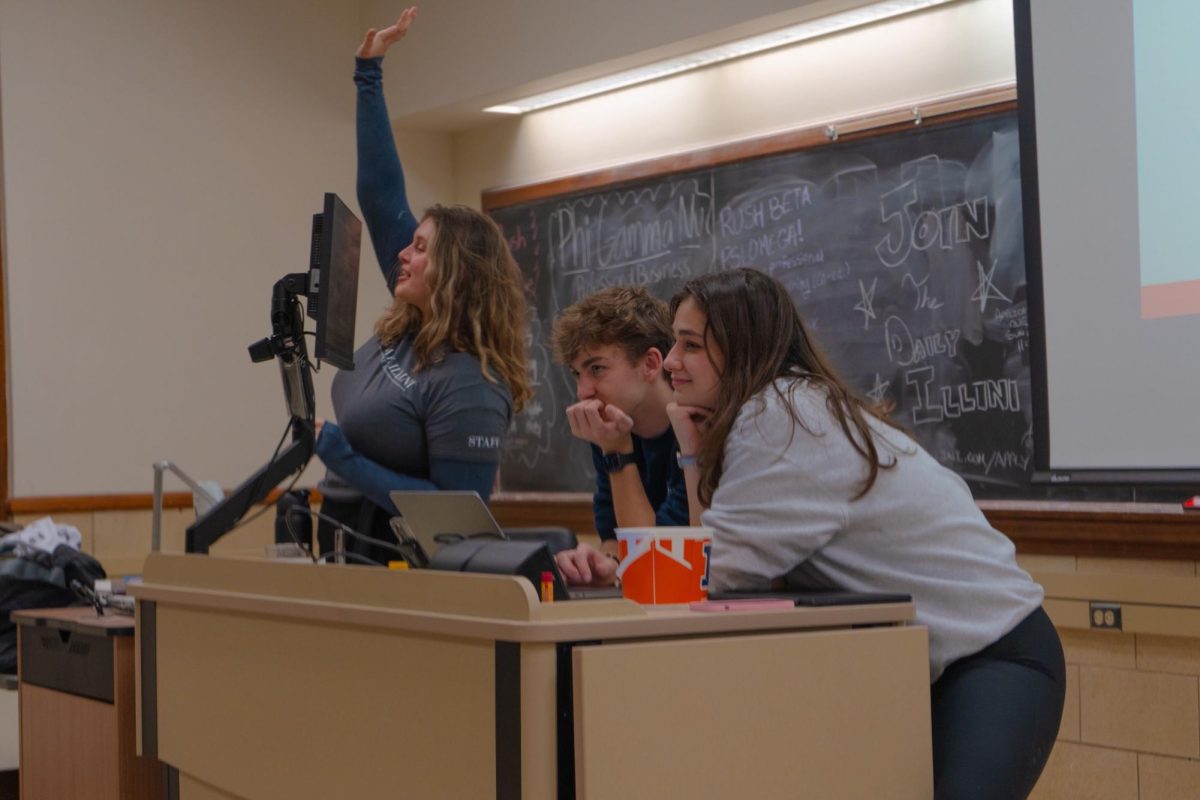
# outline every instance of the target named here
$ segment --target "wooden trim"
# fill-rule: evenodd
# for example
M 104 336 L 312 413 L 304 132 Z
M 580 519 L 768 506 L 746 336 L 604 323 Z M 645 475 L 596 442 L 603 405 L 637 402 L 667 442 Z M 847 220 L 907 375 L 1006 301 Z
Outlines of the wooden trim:
M 490 499 L 488 505 L 493 514 L 502 527 L 518 528 L 557 526 L 565 527 L 579 535 L 596 535 L 590 494 L 495 493 Z
M 1154 559 L 1200 560 L 1200 513 L 1184 513 L 1177 507 L 1146 504 L 1106 504 L 1003 501 L 981 501 L 979 505 L 991 524 L 1011 538 L 1020 553 Z M 500 493 L 492 497 L 489 504 L 503 526 L 563 525 L 580 534 L 595 534 L 589 495 L 564 495 L 508 494 Z
M 852 141 L 913 128 L 914 124 L 944 124 L 1016 109 L 1016 91 L 1013 83 L 954 95 L 923 103 L 885 110 L 828 123 L 699 150 L 691 151 L 523 186 L 485 190 L 482 195 L 482 206 L 485 212 L 517 204 L 701 168 L 717 166 L 792 151 L 815 148 L 845 141 Z M 837 131 L 837 139 L 830 138 L 830 130 Z
M 988 522 L 1013 539 L 1019 553 L 1153 559 L 1200 560 L 1200 513 L 1182 512 L 1179 507 L 1159 504 L 1079 503 L 1019 501 L 979 501 Z M 590 494 L 579 493 L 496 493 L 488 504 L 502 527 L 562 526 L 584 536 L 595 536 Z M 14 514 L 78 513 L 151 509 L 152 495 L 115 495 L 14 498 L 11 503 Z M 190 508 L 190 493 L 164 494 L 164 508 Z M 313 503 L 320 503 L 319 493 L 312 491 Z M 274 502 L 278 495 L 276 490 L 266 502 Z
M 990 523 L 1012 539 L 1021 553 L 1122 558 L 1200 560 L 1200 514 L 1183 512 L 1176 506 L 1125 504 L 1095 504 L 980 502 Z
M 37 496 L 11 499 L 8 504 L 9 515 L 100 512 L 111 511 L 148 510 L 153 508 L 153 493 L 140 494 L 117 494 L 61 496 Z M 169 492 L 163 494 L 163 509 L 191 508 L 193 504 L 192 494 L 188 492 Z M 275 503 L 282 493 L 283 489 L 274 489 L 261 504 L 266 505 Z M 320 502 L 319 493 L 312 491 L 312 502 Z

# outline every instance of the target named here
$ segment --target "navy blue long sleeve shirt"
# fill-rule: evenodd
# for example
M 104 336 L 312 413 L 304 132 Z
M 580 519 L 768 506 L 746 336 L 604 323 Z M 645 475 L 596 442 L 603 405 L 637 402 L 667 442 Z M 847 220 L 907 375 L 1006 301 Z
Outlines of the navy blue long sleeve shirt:
M 394 284 L 400 251 L 410 245 L 419 222 L 409 205 L 402 166 L 395 144 L 382 87 L 382 58 L 366 59 L 357 58 L 354 79 L 357 89 L 356 120 L 357 167 L 357 196 L 382 274 L 390 292 Z M 331 498 L 348 500 L 355 496 L 365 496 L 385 510 L 396 513 L 387 492 L 408 489 L 452 489 L 477 491 L 485 500 L 491 495 L 499 463 L 430 456 L 426 477 L 399 471 L 364 456 L 360 451 L 370 443 L 360 442 L 356 448 L 338 425 L 327 423 L 316 444 L 316 452 L 332 473 L 322 484 L 322 491 Z
M 677 445 L 673 430 L 669 427 L 662 435 L 648 440 L 633 435 L 634 454 L 639 475 L 648 500 L 656 515 L 656 525 L 665 526 L 689 525 L 688 498 L 684 476 L 676 461 Z M 591 449 L 596 471 L 596 488 L 593 498 L 593 510 L 596 529 L 602 540 L 615 539 L 616 518 L 609 475 L 603 469 L 601 449 L 593 445 Z

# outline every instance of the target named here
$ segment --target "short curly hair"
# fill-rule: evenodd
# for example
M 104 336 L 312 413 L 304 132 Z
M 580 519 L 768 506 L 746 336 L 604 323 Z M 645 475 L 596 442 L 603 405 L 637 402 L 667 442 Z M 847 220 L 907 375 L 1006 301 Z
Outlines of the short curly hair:
M 596 292 L 564 310 L 553 323 L 552 342 L 556 360 L 569 366 L 582 352 L 596 347 L 612 345 L 620 348 L 633 363 L 651 348 L 657 348 L 664 357 L 670 349 L 673 339 L 669 306 L 642 287 L 609 287 Z

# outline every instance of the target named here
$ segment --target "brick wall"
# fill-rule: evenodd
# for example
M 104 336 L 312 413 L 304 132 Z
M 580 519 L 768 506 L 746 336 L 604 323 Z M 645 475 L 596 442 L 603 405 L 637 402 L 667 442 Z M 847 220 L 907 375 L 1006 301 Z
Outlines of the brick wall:
M 1067 696 L 1058 741 L 1046 769 L 1031 798 L 1035 800 L 1197 800 L 1200 796 L 1200 639 L 1186 636 L 1084 630 L 1060 625 L 1068 672 Z M 1033 573 L 1070 572 L 1100 575 L 1144 575 L 1148 580 L 1188 578 L 1199 581 L 1196 562 L 1169 562 L 1062 557 L 1025 557 L 1020 562 Z

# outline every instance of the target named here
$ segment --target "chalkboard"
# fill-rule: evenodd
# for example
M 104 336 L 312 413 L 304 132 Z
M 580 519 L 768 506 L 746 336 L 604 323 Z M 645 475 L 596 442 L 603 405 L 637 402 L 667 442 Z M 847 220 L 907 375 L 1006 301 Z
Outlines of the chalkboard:
M 501 488 L 511 491 L 590 491 L 593 481 L 589 449 L 570 435 L 563 410 L 575 399 L 574 384 L 566 370 L 552 362 L 548 337 L 554 318 L 568 305 L 605 286 L 638 283 L 666 300 L 690 278 L 711 271 L 752 265 L 775 276 L 789 289 L 801 312 L 838 368 L 866 395 L 895 403 L 894 415 L 936 459 L 962 474 L 978 497 L 1026 494 L 1032 465 L 1030 381 L 1017 123 L 1011 104 L 1002 110 L 935 125 L 908 125 L 902 130 L 734 162 L 717 164 L 505 205 L 484 204 L 501 226 L 523 271 L 532 306 L 531 373 L 537 396 L 511 427 L 501 470 Z

